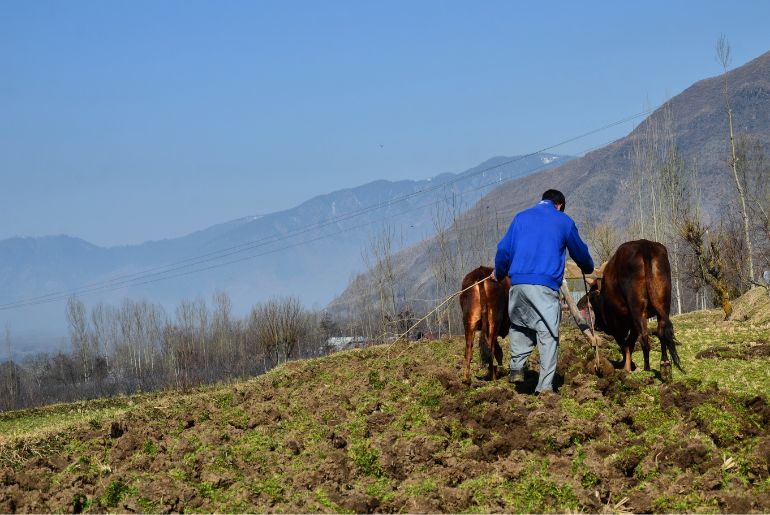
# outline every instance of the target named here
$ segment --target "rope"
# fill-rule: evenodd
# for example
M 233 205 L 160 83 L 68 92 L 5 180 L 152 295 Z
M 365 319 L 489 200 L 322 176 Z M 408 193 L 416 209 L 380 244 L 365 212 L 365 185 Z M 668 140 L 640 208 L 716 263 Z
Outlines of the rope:
M 444 305 L 452 299 L 470 289 L 489 279 L 492 276 L 487 276 L 463 289 L 452 294 L 445 299 L 440 304 L 419 320 L 403 333 L 396 337 L 396 339 L 388 345 L 387 359 L 390 360 L 390 350 L 393 345 L 404 340 L 402 339 L 413 329 L 423 321 L 425 320 L 438 310 Z M 405 350 L 406 350 L 412 346 L 410 345 L 392 359 L 395 359 L 401 356 Z
M 445 304 L 455 297 L 474 287 L 490 278 L 490 276 L 487 276 L 465 288 L 452 294 L 449 296 L 435 308 L 419 320 L 403 333 L 397 337 L 393 343 L 397 342 L 403 338 L 413 329 L 423 321 L 429 317 L 439 309 Z

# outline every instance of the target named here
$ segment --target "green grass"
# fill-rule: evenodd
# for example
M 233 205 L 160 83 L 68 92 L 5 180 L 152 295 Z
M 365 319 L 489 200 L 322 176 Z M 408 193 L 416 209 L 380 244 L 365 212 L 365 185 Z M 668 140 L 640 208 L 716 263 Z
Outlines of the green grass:
M 576 494 L 571 486 L 558 482 L 548 474 L 548 461 L 530 462 L 522 473 L 515 479 L 506 479 L 496 474 L 487 474 L 463 482 L 459 487 L 469 490 L 472 496 L 474 505 L 469 508 L 468 512 L 473 513 L 488 511 L 492 509 L 499 510 L 490 506 L 497 498 L 505 502 L 505 511 L 515 513 L 569 512 L 578 508 L 579 504 Z
M 375 477 L 381 477 L 383 474 L 379 459 L 379 451 L 371 447 L 365 442 L 359 442 L 351 446 L 350 453 L 351 459 L 357 467 L 363 474 Z
M 337 513 L 341 513 L 339 506 L 332 502 L 328 495 L 323 489 L 319 487 L 314 492 L 315 496 L 315 500 L 322 506 L 333 512 Z
M 735 442 L 740 435 L 741 429 L 741 425 L 738 419 L 730 412 L 723 407 L 710 402 L 695 407 L 692 411 L 693 417 L 701 423 L 709 434 L 713 437 L 718 444 L 723 445 L 728 445 Z
M 759 392 L 770 392 L 770 357 L 752 357 L 748 360 L 723 358 L 695 358 L 699 352 L 716 347 L 728 347 L 732 349 L 750 352 L 752 343 L 762 340 L 770 340 L 770 327 L 761 327 L 739 322 L 733 322 L 725 325 L 708 312 L 683 315 L 673 318 L 677 338 L 680 344 L 678 348 L 680 356 L 688 377 L 698 378 L 705 383 L 716 382 L 719 387 L 740 395 L 755 395 Z M 674 371 L 675 380 L 684 378 L 679 372 Z
M 125 495 L 129 492 L 129 488 L 122 480 L 118 479 L 110 482 L 100 500 L 102 505 L 108 507 L 117 507 Z
M 718 502 L 715 498 L 707 499 L 700 493 L 695 492 L 676 496 L 665 495 L 658 498 L 654 501 L 653 506 L 656 512 L 667 513 L 717 513 L 720 511 Z
M 584 420 L 593 420 L 606 409 L 603 402 L 600 400 L 588 400 L 580 404 L 575 399 L 566 397 L 561 399 L 561 406 L 570 416 Z
M 433 492 L 437 491 L 438 487 L 436 481 L 430 478 L 427 478 L 413 484 L 407 485 L 406 490 L 407 494 L 411 496 L 418 496 L 427 494 Z
M 60 404 L 27 410 L 0 413 L 0 445 L 19 437 L 39 437 L 65 430 L 86 420 L 91 429 L 98 429 L 103 421 L 117 418 L 131 408 L 133 401 L 128 397 L 104 400 L 86 401 L 68 404 Z
M 286 498 L 286 493 L 284 486 L 287 482 L 286 478 L 279 475 L 273 475 L 263 480 L 254 482 L 252 486 L 252 490 L 254 493 L 266 496 L 271 502 L 276 503 L 283 502 Z
M 380 476 L 366 487 L 366 493 L 374 497 L 383 502 L 393 499 L 395 495 L 393 491 L 392 481 L 388 478 L 384 476 Z

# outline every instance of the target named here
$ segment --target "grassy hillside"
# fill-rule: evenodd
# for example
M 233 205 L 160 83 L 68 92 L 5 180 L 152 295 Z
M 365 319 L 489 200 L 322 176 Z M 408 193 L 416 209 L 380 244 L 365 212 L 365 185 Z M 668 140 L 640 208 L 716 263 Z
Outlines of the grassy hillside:
M 722 323 L 717 312 L 705 312 L 675 319 L 686 376 L 676 371 L 673 384 L 662 385 L 655 370 L 600 378 L 584 373 L 586 349 L 573 330 L 564 331 L 559 373 L 564 380 L 558 395 L 544 400 L 530 395 L 536 379 L 534 371 L 520 393 L 502 379 L 494 383 L 475 380 L 469 389 L 460 382 L 460 363 L 464 344 L 458 339 L 374 347 L 286 365 L 248 382 L 195 390 L 49 407 L 0 415 L 0 512 L 169 512 L 398 512 L 498 512 L 601 511 L 732 512 L 770 511 L 770 408 L 766 396 L 770 388 L 770 328 L 750 313 L 737 322 Z M 612 359 L 620 358 L 615 343 L 606 349 Z

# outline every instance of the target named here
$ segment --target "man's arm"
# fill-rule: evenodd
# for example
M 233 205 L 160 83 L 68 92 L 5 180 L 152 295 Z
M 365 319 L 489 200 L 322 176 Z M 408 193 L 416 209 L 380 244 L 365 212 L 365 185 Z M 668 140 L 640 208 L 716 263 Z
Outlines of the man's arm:
M 512 245 L 513 221 L 511 225 L 503 238 L 498 245 L 495 260 L 495 269 L 493 274 L 498 281 L 506 277 L 510 268 L 512 257 Z
M 591 273 L 594 269 L 594 262 L 590 255 L 587 244 L 581 239 L 576 226 L 573 221 L 570 232 L 567 239 L 567 247 L 570 255 L 579 267 L 583 273 Z

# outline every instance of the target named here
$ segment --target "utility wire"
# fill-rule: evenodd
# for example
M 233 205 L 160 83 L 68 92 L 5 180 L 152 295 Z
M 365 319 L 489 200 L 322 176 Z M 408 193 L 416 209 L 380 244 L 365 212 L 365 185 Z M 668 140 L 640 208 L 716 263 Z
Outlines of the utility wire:
M 263 246 L 357 217 L 364 214 L 384 208 L 411 198 L 415 196 L 442 188 L 466 179 L 527 158 L 606 129 L 622 124 L 649 113 L 648 110 L 630 116 L 547 147 L 467 174 L 463 174 L 452 179 L 376 204 L 358 209 L 345 214 L 315 223 L 300 229 L 296 229 L 282 235 L 274 234 L 226 248 L 199 255 L 132 273 L 119 275 L 74 289 L 54 292 L 18 301 L 21 302 L 39 300 L 64 294 L 71 294 L 108 284 L 123 284 L 125 280 L 134 278 L 138 280 L 166 273 L 222 258 L 251 249 Z M 10 306 L 16 302 L 0 305 L 0 310 Z
M 110 291 L 129 286 L 137 286 L 200 272 L 281 251 L 369 225 L 375 224 L 404 213 L 405 211 L 328 234 L 269 251 L 168 276 L 164 275 L 173 272 L 218 260 L 253 249 L 276 243 L 384 208 L 409 199 L 418 195 L 446 187 L 455 183 L 547 151 L 582 138 L 633 120 L 651 112 L 647 110 L 630 116 L 541 149 L 467 174 L 463 174 L 449 180 L 373 205 L 369 206 L 280 235 L 271 235 L 223 249 L 188 258 L 168 264 L 129 274 L 125 274 L 70 290 L 60 291 L 0 305 L 0 311 L 59 301 L 72 295 L 96 293 Z M 460 193 L 467 194 L 500 183 L 496 180 Z M 442 199 L 407 210 L 406 212 L 431 206 L 445 201 Z M 532 170 L 536 171 L 551 165 L 547 163 Z M 604 145 L 603 144 L 584 151 L 584 153 Z
M 105 284 L 63 292 L 55 296 L 49 295 L 43 298 L 20 301 L 11 305 L 0 305 L 0 310 L 5 310 L 61 301 L 74 294 L 86 295 L 117 290 L 125 287 L 145 285 L 165 280 L 189 275 L 252 259 L 303 245 L 348 232 L 352 230 L 376 224 L 388 219 L 397 217 L 404 213 L 422 209 L 445 202 L 445 199 L 439 199 L 428 203 L 416 206 L 392 215 L 375 220 L 371 220 L 333 233 L 328 233 L 308 240 L 304 240 L 290 245 L 208 266 L 181 273 L 149 279 L 151 277 L 176 271 L 191 265 L 131 279 L 111 284 Z M 462 192 L 468 194 L 498 184 L 498 179 L 472 189 Z M 584 153 L 606 145 L 611 142 L 607 142 L 587 149 Z M 534 171 L 547 167 L 547 163 L 534 169 Z M 207 261 L 219 258 L 212 258 Z M 282 239 L 288 239 L 288 236 Z
M 76 290 L 66 291 L 17 302 L 13 305 L 1 305 L 0 310 L 6 310 L 18 307 L 25 307 L 63 300 L 74 294 L 86 295 L 116 290 L 125 287 L 150 284 L 164 280 L 188 275 L 251 259 L 278 252 L 342 234 L 353 230 L 380 223 L 386 220 L 400 216 L 405 213 L 420 210 L 445 202 L 447 199 L 439 199 L 424 204 L 418 205 L 388 216 L 342 229 L 333 233 L 329 233 L 281 247 L 193 270 L 168 276 L 163 275 L 191 266 L 218 259 L 241 252 L 233 252 L 229 254 L 212 258 L 196 263 L 190 264 L 173 269 L 112 283 L 98 284 L 88 287 L 82 287 Z M 500 183 L 497 179 L 474 188 L 463 191 L 462 194 L 469 194 Z M 545 164 L 532 170 L 537 171 L 549 165 Z M 161 276 L 154 279 L 148 279 L 154 276 Z
M 87 295 L 112 291 L 127 287 L 145 285 L 202 272 L 293 248 L 375 224 L 399 216 L 404 213 L 424 209 L 445 202 L 447 199 L 439 199 L 434 201 L 419 205 L 389 216 L 378 219 L 372 220 L 331 233 L 326 234 L 267 251 L 243 257 L 172 275 L 167 275 L 150 279 L 148 278 L 162 273 L 151 274 L 133 279 L 128 279 L 117 283 L 100 285 L 61 293 L 55 296 L 25 301 L 20 301 L 11 306 L 0 306 L 0 311 L 49 303 L 58 302 L 66 299 L 74 294 Z M 462 192 L 468 194 L 492 186 L 499 184 L 498 179 Z M 585 149 L 583 153 L 605 146 L 612 142 L 610 141 Z M 465 228 L 476 227 L 467 224 L 473 221 L 473 218 L 464 220 Z M 162 274 L 180 270 L 186 267 L 178 267 L 177 269 L 164 272 Z M 546 164 L 534 169 L 535 171 L 546 168 Z M 478 219 L 484 218 L 479 215 Z

